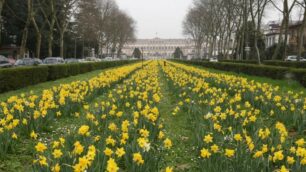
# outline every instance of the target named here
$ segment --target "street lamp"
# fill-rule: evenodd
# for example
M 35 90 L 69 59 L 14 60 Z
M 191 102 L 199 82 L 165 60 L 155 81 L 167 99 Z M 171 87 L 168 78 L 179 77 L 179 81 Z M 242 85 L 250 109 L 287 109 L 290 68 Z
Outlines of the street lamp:
M 142 69 L 143 67 L 143 57 L 144 59 L 143 51 L 143 47 L 141 47 L 142 55 Z

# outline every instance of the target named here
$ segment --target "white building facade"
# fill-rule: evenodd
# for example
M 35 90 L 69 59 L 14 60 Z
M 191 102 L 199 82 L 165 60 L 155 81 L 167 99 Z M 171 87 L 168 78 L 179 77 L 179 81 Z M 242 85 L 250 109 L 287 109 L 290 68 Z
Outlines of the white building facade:
M 178 46 L 182 51 L 184 55 L 184 56 L 188 56 L 190 57 L 195 52 L 194 45 L 193 41 L 190 39 L 165 39 L 155 38 L 153 39 L 138 39 L 134 42 L 127 43 L 122 49 L 122 53 L 127 55 L 128 56 L 132 56 L 135 48 L 139 48 L 142 51 L 145 58 L 167 58 L 172 57 L 173 53 Z

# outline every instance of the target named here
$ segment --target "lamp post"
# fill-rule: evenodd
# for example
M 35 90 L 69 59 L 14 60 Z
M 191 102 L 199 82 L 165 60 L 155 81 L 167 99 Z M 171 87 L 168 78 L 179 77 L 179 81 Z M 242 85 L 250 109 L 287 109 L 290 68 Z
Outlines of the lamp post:
M 141 47 L 142 54 L 141 52 L 142 56 L 142 69 L 143 67 L 143 57 L 144 59 L 143 51 L 143 47 Z

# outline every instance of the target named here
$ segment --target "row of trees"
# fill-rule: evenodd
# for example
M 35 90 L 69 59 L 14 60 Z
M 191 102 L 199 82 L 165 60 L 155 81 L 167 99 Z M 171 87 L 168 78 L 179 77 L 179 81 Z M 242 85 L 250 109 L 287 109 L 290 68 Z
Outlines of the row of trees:
M 279 43 L 273 53 L 272 59 L 276 59 L 278 54 L 281 54 L 284 59 L 287 53 L 287 47 L 289 22 L 290 16 L 294 8 L 298 6 L 304 10 L 302 22 L 303 27 L 300 27 L 299 34 L 303 35 L 306 24 L 306 0 L 195 0 L 194 5 L 189 11 L 183 23 L 184 33 L 192 38 L 196 46 L 196 53 L 198 57 L 201 55 L 202 48 L 208 49 L 207 54 L 211 57 L 215 50 L 224 56 L 224 58 L 230 58 L 230 54 L 234 59 L 250 59 L 250 54 L 255 54 L 255 57 L 260 64 L 263 57 L 265 49 L 264 40 L 262 29 L 263 18 L 267 11 L 272 10 L 278 10 L 282 15 L 282 21 L 280 29 Z M 303 47 L 303 36 L 299 36 L 299 54 L 301 54 Z
M 98 54 L 116 54 L 120 55 L 123 46 L 127 41 L 135 39 L 135 23 L 133 19 L 124 12 L 120 10 L 114 0 L 27 0 L 23 1 L 17 0 L 0 0 L 1 26 L 1 45 L 14 43 L 20 47 L 19 57 L 23 57 L 27 51 L 32 52 L 32 55 L 38 58 L 48 56 L 74 57 L 78 53 L 78 57 L 88 55 L 93 47 Z M 12 34 L 14 39 L 12 41 Z

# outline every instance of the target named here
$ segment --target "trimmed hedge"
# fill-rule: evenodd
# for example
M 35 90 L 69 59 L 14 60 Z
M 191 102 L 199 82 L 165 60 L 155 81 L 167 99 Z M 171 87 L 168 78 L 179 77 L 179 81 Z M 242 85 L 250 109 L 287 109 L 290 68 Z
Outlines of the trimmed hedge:
M 305 88 L 306 86 L 306 69 L 294 69 L 290 70 L 292 71 L 295 77 L 295 80 L 299 81 Z
M 39 66 L 35 67 L 29 67 L 11 68 L 1 69 L 0 72 L 0 92 L 6 92 L 6 91 L 19 89 L 30 85 L 34 85 L 48 80 L 48 67 L 46 66 Z
M 305 88 L 306 86 L 306 69 L 289 68 L 285 67 L 278 66 L 260 65 L 251 64 L 229 63 L 223 62 L 215 63 L 199 61 L 192 61 L 178 60 L 174 60 L 174 61 L 183 63 L 188 64 L 197 65 L 209 68 L 212 68 L 225 71 L 229 71 L 239 73 L 243 73 L 245 74 L 258 76 L 267 77 L 274 79 L 284 79 L 288 78 L 293 79 L 299 81 Z
M 90 72 L 96 70 L 104 69 L 108 68 L 137 62 L 138 61 L 131 61 L 125 60 L 127 61 L 103 62 L 82 63 L 70 64 L 50 65 L 42 66 L 24 67 L 0 69 L 0 93 L 18 89 L 44 82 L 49 81 L 55 80 L 67 77 L 85 73 Z
M 68 71 L 70 67 L 69 66 L 71 65 L 67 64 L 61 64 L 59 65 L 52 65 L 48 66 L 48 78 L 49 82 L 51 80 L 56 80 L 62 78 L 68 77 L 69 76 Z
M 279 61 L 275 61 L 270 60 L 262 62 L 266 65 L 282 66 L 284 67 L 299 68 L 305 68 L 306 70 L 306 62 L 293 62 Z
M 223 62 L 236 63 L 251 64 L 257 64 L 259 63 L 255 60 L 220 60 L 220 62 Z
M 276 60 L 266 60 L 262 62 L 264 65 L 277 66 L 287 67 L 296 68 L 305 68 L 306 70 L 306 62 L 291 62 Z M 257 61 L 255 60 L 220 60 L 220 62 L 238 63 L 249 64 L 257 64 Z

